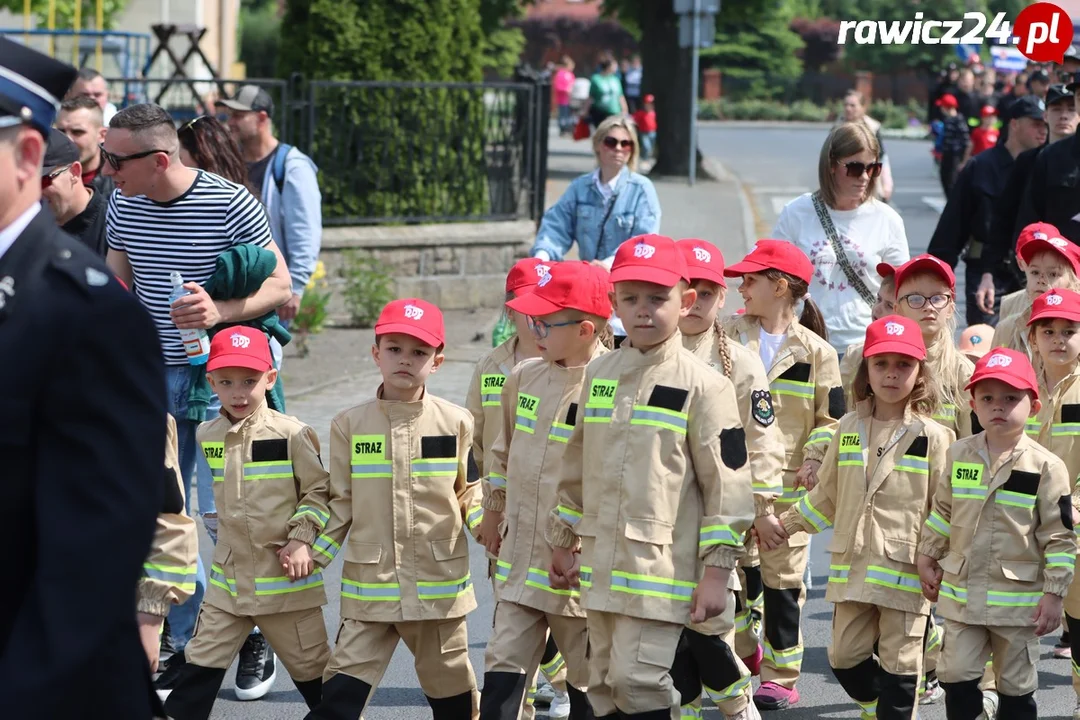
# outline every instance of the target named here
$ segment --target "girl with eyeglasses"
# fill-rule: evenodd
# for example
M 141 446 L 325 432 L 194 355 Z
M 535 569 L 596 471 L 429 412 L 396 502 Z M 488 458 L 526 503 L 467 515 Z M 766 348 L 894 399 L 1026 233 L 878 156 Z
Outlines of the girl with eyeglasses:
M 1029 342 L 1027 325 L 1032 313 L 1032 302 L 1045 292 L 1054 288 L 1080 289 L 1080 248 L 1064 238 L 1055 226 L 1045 223 L 1033 223 L 1022 230 L 1017 240 L 1016 249 L 1017 261 L 1026 276 L 1027 301 L 1018 312 L 1000 321 L 995 331 L 995 345 L 1026 353 L 1039 373 L 1041 360 Z

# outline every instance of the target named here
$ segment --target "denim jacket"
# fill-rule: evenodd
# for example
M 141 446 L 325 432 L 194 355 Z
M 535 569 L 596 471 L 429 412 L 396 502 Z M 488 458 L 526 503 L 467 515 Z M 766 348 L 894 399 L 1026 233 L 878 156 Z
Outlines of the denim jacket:
M 659 232 L 661 213 L 659 202 L 653 185 L 648 178 L 624 168 L 617 181 L 610 210 L 595 182 L 595 172 L 590 172 L 575 179 L 557 202 L 544 215 L 530 255 L 535 256 L 543 250 L 552 261 L 561 261 L 574 242 L 578 243 L 579 258 L 586 261 L 607 259 L 613 255 L 620 244 L 633 236 Z

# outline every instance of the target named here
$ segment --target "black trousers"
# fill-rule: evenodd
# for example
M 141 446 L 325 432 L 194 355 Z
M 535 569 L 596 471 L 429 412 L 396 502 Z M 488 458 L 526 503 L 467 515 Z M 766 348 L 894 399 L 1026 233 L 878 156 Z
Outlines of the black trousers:
M 960 163 L 962 159 L 962 155 L 951 153 L 943 153 L 940 164 L 939 172 L 944 194 L 947 199 L 956 180 L 959 170 Z
M 1020 289 L 1020 285 L 1016 280 L 1014 275 L 1006 268 L 994 273 L 995 297 L 994 314 L 986 314 L 979 307 L 976 299 L 976 295 L 982 276 L 981 270 L 965 262 L 965 294 L 966 308 L 965 317 L 967 325 L 982 324 L 987 324 L 995 327 L 1000 319 L 1000 302 L 1004 296 Z

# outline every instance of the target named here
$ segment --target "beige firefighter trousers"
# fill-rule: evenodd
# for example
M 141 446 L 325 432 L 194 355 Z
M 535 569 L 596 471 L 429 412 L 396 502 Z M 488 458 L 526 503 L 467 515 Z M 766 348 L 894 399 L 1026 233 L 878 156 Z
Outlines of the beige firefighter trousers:
M 765 602 L 764 611 L 764 653 L 761 665 L 760 678 L 762 682 L 773 682 L 789 689 L 794 687 L 800 675 L 803 653 L 803 641 L 801 631 L 801 611 L 806 599 L 806 589 L 803 579 L 809 557 L 809 536 L 804 532 L 797 532 L 792 535 L 784 546 L 776 550 L 760 552 L 760 563 Z M 773 647 L 769 640 L 770 628 L 781 623 L 788 627 L 797 621 L 799 625 L 798 635 L 784 647 Z M 797 601 L 791 598 L 788 593 L 769 593 L 770 590 L 789 590 L 799 589 Z M 774 607 L 770 607 L 770 598 L 783 599 L 784 604 Z M 777 507 L 776 514 L 780 514 L 786 507 Z
M 669 708 L 672 720 L 680 720 L 679 694 L 674 685 L 670 672 L 683 629 L 683 625 L 591 610 L 587 616 L 588 637 L 588 662 L 590 670 L 588 698 L 597 718 L 617 713 L 632 714 Z
M 752 700 L 751 674 L 738 653 L 734 652 L 736 665 L 740 674 L 740 679 L 727 688 L 703 688 L 723 716 L 733 716 L 743 711 Z M 731 648 L 736 641 L 734 593 L 730 593 L 725 610 L 722 614 L 712 621 L 716 623 L 712 629 L 716 631 L 716 635 Z M 700 696 L 682 706 L 682 717 L 686 720 L 690 718 L 700 718 L 702 702 Z
M 946 619 L 943 623 L 944 639 L 938 669 L 940 681 L 950 683 L 963 682 L 983 677 L 982 689 L 990 669 L 987 665 L 993 655 L 998 691 L 1008 696 L 1022 696 L 1037 690 L 1036 664 L 1040 656 L 1039 638 L 1035 636 L 1033 627 L 993 627 L 966 624 Z
M 928 616 L 856 602 L 835 602 L 832 624 L 832 641 L 828 649 L 830 666 L 837 669 L 853 668 L 875 654 L 875 642 L 881 669 L 890 674 L 900 676 L 916 676 L 922 672 L 923 646 Z

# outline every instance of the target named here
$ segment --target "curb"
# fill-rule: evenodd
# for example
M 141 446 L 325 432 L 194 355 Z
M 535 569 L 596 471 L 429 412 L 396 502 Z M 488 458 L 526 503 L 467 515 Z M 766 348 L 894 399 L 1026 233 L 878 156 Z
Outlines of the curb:
M 721 182 L 730 182 L 735 185 L 741 211 L 744 241 L 747 252 L 756 244 L 757 236 L 754 210 L 745 184 L 718 159 L 709 155 L 702 158 L 702 168 L 713 180 Z

